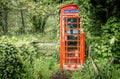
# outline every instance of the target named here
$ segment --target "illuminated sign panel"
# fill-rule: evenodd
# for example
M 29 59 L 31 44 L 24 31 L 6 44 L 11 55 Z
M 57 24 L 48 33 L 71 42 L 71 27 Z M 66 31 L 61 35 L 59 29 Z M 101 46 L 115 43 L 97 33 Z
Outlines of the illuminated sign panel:
M 64 10 L 64 13 L 77 13 L 79 11 L 77 10 Z

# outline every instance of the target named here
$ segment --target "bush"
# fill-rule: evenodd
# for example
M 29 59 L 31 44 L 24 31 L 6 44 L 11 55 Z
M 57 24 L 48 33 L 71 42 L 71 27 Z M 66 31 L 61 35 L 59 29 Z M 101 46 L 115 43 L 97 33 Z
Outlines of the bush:
M 99 64 L 97 61 L 96 63 L 98 70 L 98 74 L 96 73 L 94 68 L 90 60 L 86 60 L 86 63 L 85 63 L 83 68 L 79 71 L 74 71 L 72 74 L 72 78 L 70 79 L 120 79 L 119 73 L 120 75 L 120 69 L 117 69 L 112 66 L 109 66 L 108 64 L 104 64 L 103 65 L 104 61 L 101 61 L 101 64 L 99 60 Z
M 21 75 L 22 69 L 22 65 L 23 65 L 21 61 L 19 56 L 19 52 L 17 48 L 11 44 L 10 44 L 6 42 L 2 42 L 1 44 L 0 42 L 0 79 L 19 79 Z

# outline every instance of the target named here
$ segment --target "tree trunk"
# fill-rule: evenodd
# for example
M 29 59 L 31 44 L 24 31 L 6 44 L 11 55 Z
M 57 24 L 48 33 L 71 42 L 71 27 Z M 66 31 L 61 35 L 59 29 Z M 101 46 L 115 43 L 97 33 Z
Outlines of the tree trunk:
M 3 25 L 3 21 L 2 16 L 2 12 L 0 11 L 0 31 L 3 31 L 1 30 L 3 27 L 2 28 Z M 1 7 L 0 6 L 0 8 L 1 8 Z
M 49 15 L 46 15 L 43 19 L 42 23 L 41 24 L 41 33 L 44 33 L 45 27 L 45 23 L 46 25 L 47 20 L 49 17 Z
M 24 30 L 25 26 L 24 17 L 23 10 L 20 10 L 21 16 L 22 27 L 20 28 L 20 32 L 23 33 L 25 32 L 25 28 Z
M 7 33 L 8 31 L 8 12 L 7 8 L 4 8 L 4 15 L 3 13 L 4 17 L 4 24 L 3 29 L 4 33 Z

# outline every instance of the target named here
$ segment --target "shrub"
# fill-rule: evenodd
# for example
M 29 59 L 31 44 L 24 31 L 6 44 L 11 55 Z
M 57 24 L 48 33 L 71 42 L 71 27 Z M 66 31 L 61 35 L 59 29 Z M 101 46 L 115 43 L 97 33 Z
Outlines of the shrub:
M 19 79 L 21 75 L 22 69 L 22 63 L 19 56 L 19 52 L 17 48 L 11 44 L 10 44 L 6 42 L 2 42 L 1 44 L 0 42 L 0 79 Z

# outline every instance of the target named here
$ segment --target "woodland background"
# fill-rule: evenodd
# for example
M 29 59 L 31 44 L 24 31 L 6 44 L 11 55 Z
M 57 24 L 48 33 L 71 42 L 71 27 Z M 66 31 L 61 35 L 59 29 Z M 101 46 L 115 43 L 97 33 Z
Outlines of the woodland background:
M 120 1 L 118 0 L 0 0 L 0 79 L 71 79 L 120 79 L 120 75 L 119 77 L 120 71 Z M 68 71 L 62 73 L 59 69 L 59 11 L 61 6 L 65 5 L 67 4 L 76 4 L 79 8 L 79 13 L 82 21 L 81 25 L 85 28 L 84 29 L 86 36 L 86 61 L 82 70 L 72 72 L 72 76 Z M 35 44 L 38 42 L 48 42 L 57 43 L 57 45 L 55 46 L 39 46 Z M 49 52 L 51 53 L 43 53 L 47 51 L 40 51 L 43 50 L 55 50 L 55 52 L 51 51 Z

